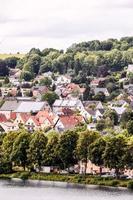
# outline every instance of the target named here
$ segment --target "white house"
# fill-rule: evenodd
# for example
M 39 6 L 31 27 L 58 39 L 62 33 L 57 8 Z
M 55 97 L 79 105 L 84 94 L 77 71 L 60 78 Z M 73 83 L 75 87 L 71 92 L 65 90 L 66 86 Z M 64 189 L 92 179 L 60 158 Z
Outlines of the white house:
M 19 128 L 19 126 L 12 122 L 6 121 L 8 122 L 2 122 L 1 121 L 0 126 L 3 130 L 3 131 L 7 133 L 8 132 L 13 131 L 17 131 Z
M 63 75 L 58 77 L 56 82 L 55 83 L 56 85 L 60 85 L 67 84 L 71 83 L 71 78 L 69 76 L 65 76 Z
M 84 108 L 84 107 L 81 101 L 77 99 L 75 100 L 68 100 L 70 99 L 65 100 L 61 99 L 57 99 L 54 103 L 53 105 L 53 109 L 54 113 L 57 113 L 55 114 L 63 112 L 62 111 L 62 109 L 68 108 L 69 109 L 77 111 L 76 110 L 82 111 Z
M 98 88 L 98 87 L 94 89 L 95 96 L 96 95 L 100 92 L 104 93 L 105 96 L 109 96 L 109 92 L 108 92 L 107 88 Z
M 127 70 L 128 73 L 133 73 L 133 64 L 129 64 Z

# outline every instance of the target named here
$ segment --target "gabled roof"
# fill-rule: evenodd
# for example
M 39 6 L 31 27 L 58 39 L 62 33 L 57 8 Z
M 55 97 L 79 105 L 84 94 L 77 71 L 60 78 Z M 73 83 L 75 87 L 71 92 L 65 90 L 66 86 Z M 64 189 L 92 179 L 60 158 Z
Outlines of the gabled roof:
M 29 101 L 27 102 L 21 102 L 20 104 L 15 111 L 15 112 L 20 113 L 24 113 L 37 112 L 41 110 L 47 105 L 49 104 L 46 102 L 33 102 Z
M 40 124 L 38 120 L 37 120 L 35 116 L 30 116 L 28 120 L 27 119 L 27 124 L 30 119 L 34 122 L 34 123 L 36 126 L 40 126 Z
M 102 104 L 101 101 L 83 101 L 83 103 L 84 107 L 88 107 L 92 105 L 93 105 L 97 106 L 99 103 Z
M 2 111 L 14 111 L 18 108 L 21 103 L 17 101 L 5 101 L 5 102 L 0 109 Z
M 69 129 L 73 128 L 80 123 L 83 122 L 83 117 L 81 116 L 71 115 L 65 116 L 67 115 L 63 115 L 59 116 L 59 119 L 63 125 L 65 129 Z
M 92 116 L 95 116 L 96 114 L 96 110 L 88 109 L 85 110 Z
M 113 106 L 116 107 L 120 107 L 124 105 L 124 104 L 128 104 L 125 100 L 121 99 L 116 101 L 111 102 L 112 106 L 113 108 Z
M 34 86 L 32 89 L 32 90 L 37 91 L 41 93 L 43 92 L 44 93 L 49 91 L 48 87 L 44 86 Z
M 103 92 L 104 93 L 108 92 L 107 88 L 98 88 L 98 87 L 94 89 L 95 94 L 100 93 L 98 92 Z
M 30 115 L 26 113 L 20 113 L 20 116 L 24 123 L 29 119 Z
M 0 113 L 0 122 L 6 122 L 7 120 L 6 116 L 5 115 Z
M 72 83 L 71 83 L 67 85 L 65 91 L 64 92 L 70 93 L 76 90 L 77 90 L 81 93 L 83 93 L 85 90 L 85 88 L 81 88 L 78 84 Z
M 120 115 L 124 113 L 126 109 L 125 107 L 112 107 L 110 108 L 116 111 L 118 115 Z
M 11 111 L 10 118 L 11 120 L 15 120 L 16 118 L 16 113 L 12 112 Z
M 98 79 L 93 79 L 90 83 L 90 85 L 99 85 L 100 82 L 106 80 L 106 78 L 96 78 Z
M 45 111 L 39 111 L 36 116 L 35 116 L 37 120 L 38 120 L 40 124 L 43 124 L 45 120 L 47 120 L 52 124 L 50 125 L 54 125 L 54 120 L 58 117 L 56 115 L 51 112 Z
M 58 99 L 54 102 L 53 107 L 74 107 L 78 105 L 80 103 L 82 102 L 79 100 L 68 100 L 70 99 L 66 100 L 62 100 Z

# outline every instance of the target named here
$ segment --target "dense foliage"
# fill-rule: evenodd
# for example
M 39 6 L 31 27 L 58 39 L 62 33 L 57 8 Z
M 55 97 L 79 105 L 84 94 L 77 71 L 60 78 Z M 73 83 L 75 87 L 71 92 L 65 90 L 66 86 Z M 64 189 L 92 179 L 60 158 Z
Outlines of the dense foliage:
M 37 169 L 40 170 L 42 166 L 55 166 L 61 169 L 65 169 L 69 171 L 70 167 L 80 162 L 84 163 L 85 168 L 82 173 L 86 173 L 87 162 L 90 160 L 99 167 L 103 166 L 107 167 L 111 169 L 115 169 L 117 176 L 119 176 L 120 170 L 124 170 L 127 167 L 131 169 L 133 168 L 133 138 L 129 135 L 125 136 L 124 134 L 113 134 L 106 136 L 102 136 L 97 132 L 76 128 L 76 129 L 65 132 L 62 134 L 52 132 L 48 134 L 39 131 L 39 132 L 30 133 L 23 129 L 16 132 L 11 132 L 4 135 L 0 135 L 0 165 L 4 167 L 9 173 L 9 169 L 6 164 L 7 163 L 9 164 L 11 171 L 13 166 L 20 166 L 24 168 L 24 169 L 35 170 Z M 99 172 L 101 174 L 101 167 Z
M 133 37 L 126 37 L 119 40 L 115 39 L 109 39 L 105 41 L 93 40 L 93 41 L 78 43 L 80 44 L 74 44 L 70 47 L 69 47 L 65 53 L 56 49 L 51 48 L 47 48 L 41 51 L 38 49 L 33 48 L 22 59 L 19 59 L 14 57 L 5 59 L 6 60 L 0 60 L 0 76 L 8 75 L 10 67 L 11 69 L 16 67 L 22 69 L 22 79 L 28 80 L 34 78 L 37 74 L 41 74 L 49 71 L 53 72 L 57 72 L 60 74 L 64 74 L 68 73 L 72 76 L 75 82 L 82 83 L 87 81 L 87 76 L 94 75 L 101 76 L 105 76 L 111 71 L 117 71 L 121 70 L 126 66 L 132 62 L 133 52 Z

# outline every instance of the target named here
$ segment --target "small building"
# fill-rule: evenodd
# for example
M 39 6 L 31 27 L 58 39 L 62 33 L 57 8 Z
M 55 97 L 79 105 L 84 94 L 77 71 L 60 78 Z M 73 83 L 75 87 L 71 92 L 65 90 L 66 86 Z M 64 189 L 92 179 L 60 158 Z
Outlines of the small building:
M 17 113 L 37 113 L 42 110 L 50 110 L 50 107 L 48 103 L 46 102 L 38 102 L 30 101 L 24 102 L 22 101 L 19 105 L 15 111 Z
M 83 117 L 82 116 L 73 114 L 74 115 L 61 115 L 59 116 L 59 120 L 57 122 L 55 126 L 55 130 L 59 132 L 61 132 L 71 129 L 75 128 L 75 127 L 81 123 L 84 123 L 85 122 Z
M 57 114 L 61 113 L 62 109 L 67 108 L 71 109 L 72 110 L 76 110 L 74 111 L 79 110 L 80 112 L 83 108 L 84 109 L 83 105 L 81 101 L 77 99 L 75 100 L 71 100 L 67 99 L 69 100 L 64 99 L 66 100 L 60 99 L 58 99 L 54 102 L 53 107 L 53 112 Z
M 133 64 L 129 64 L 127 70 L 128 73 L 133 73 Z
M 83 101 L 83 104 L 84 108 L 91 109 L 104 109 L 104 108 L 101 101 Z
M 62 76 L 57 77 L 57 81 L 54 83 L 57 85 L 65 85 L 71 83 L 71 78 L 68 76 L 60 75 Z
M 96 95 L 100 92 L 104 93 L 105 96 L 109 96 L 110 95 L 107 89 L 108 88 L 100 88 L 96 87 L 95 89 L 94 87 L 94 94 Z
M 0 131 L 2 128 L 3 131 L 7 133 L 11 131 L 17 131 L 19 129 L 18 125 L 17 125 L 12 122 L 8 121 L 6 122 L 1 122 L 0 125 Z
M 5 101 L 5 102 L 0 109 L 0 113 L 5 115 L 7 119 L 10 119 L 11 117 L 12 111 L 13 113 L 16 109 L 17 111 L 17 109 L 21 103 L 22 102 L 16 101 Z

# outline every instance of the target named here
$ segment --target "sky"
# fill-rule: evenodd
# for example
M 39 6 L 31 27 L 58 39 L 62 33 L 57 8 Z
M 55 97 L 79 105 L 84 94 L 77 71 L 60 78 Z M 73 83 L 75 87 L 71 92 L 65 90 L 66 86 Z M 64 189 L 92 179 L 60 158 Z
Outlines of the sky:
M 51 47 L 59 49 L 65 49 L 75 43 L 92 40 L 94 39 L 105 40 L 109 38 L 118 38 L 125 36 L 133 36 L 133 0 L 0 0 L 0 53 L 4 53 L 27 52 L 33 47 L 42 49 Z

